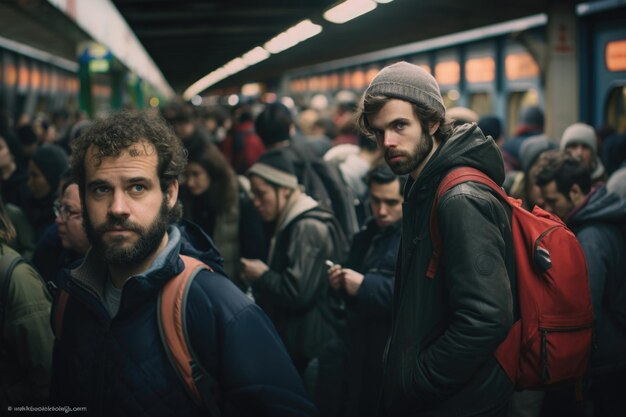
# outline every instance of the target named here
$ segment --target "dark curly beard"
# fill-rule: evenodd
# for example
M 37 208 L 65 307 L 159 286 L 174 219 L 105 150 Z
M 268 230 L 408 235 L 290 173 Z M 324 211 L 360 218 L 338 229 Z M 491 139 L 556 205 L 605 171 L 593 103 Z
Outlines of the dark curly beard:
M 164 197 L 158 214 L 155 220 L 147 227 L 143 227 L 124 218 L 109 215 L 106 222 L 95 227 L 85 212 L 84 221 L 84 225 L 87 236 L 92 245 L 92 251 L 103 259 L 107 264 L 119 266 L 124 265 L 135 265 L 140 263 L 154 253 L 160 245 L 169 223 L 170 210 L 167 204 L 167 198 Z M 105 243 L 102 238 L 105 232 L 115 227 L 122 227 L 138 234 L 139 238 L 132 246 L 122 245 L 125 241 L 122 237 L 109 244 Z

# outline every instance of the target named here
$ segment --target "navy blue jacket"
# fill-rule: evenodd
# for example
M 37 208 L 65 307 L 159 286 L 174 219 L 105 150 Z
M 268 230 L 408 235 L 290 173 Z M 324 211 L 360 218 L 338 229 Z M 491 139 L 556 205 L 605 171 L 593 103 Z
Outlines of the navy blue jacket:
M 606 187 L 602 186 L 588 195 L 587 200 L 568 216 L 566 223 L 576 235 L 586 256 L 594 317 L 594 344 L 590 365 L 592 373 L 606 373 L 626 369 L 626 232 L 626 201 L 622 200 L 616 195 L 606 191 Z
M 159 335 L 157 319 L 157 297 L 163 285 L 185 267 L 178 253 L 198 258 L 219 271 L 219 256 L 208 237 L 193 225 L 185 224 L 182 236 L 176 226 L 168 229 L 170 241 L 149 270 L 128 280 L 124 285 L 118 314 L 111 319 L 103 303 L 103 290 L 106 268 L 90 253 L 80 267 L 72 271 L 65 287 L 70 295 L 65 311 L 62 337 L 56 342 L 53 363 L 52 402 L 56 404 L 86 406 L 90 414 L 108 416 L 184 416 L 209 415 L 195 404 L 168 360 Z M 311 416 L 316 412 L 290 359 L 271 322 L 263 312 L 222 274 L 204 271 L 199 273 L 190 287 L 186 312 L 191 344 L 204 368 L 217 380 L 219 387 L 218 402 L 224 416 Z
M 401 220 L 381 231 L 374 219 L 370 219 L 363 230 L 354 237 L 347 266 L 363 274 L 364 278 L 355 297 L 347 297 L 348 317 L 348 341 L 349 353 L 347 370 L 348 374 L 348 417 L 364 417 L 376 415 L 383 374 L 382 359 L 391 326 L 391 309 L 395 268 L 401 233 Z

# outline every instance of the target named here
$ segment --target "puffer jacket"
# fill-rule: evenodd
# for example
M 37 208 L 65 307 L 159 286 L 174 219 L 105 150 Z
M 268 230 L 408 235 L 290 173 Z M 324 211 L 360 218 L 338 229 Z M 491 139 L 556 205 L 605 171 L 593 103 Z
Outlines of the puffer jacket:
M 336 254 L 340 249 L 333 246 L 329 224 L 333 222 L 332 214 L 320 208 L 315 200 L 302 193 L 299 198 L 290 200 L 279 222 L 270 247 L 268 270 L 253 285 L 255 300 L 267 313 L 274 323 L 299 371 L 303 372 L 308 362 L 319 355 L 327 342 L 337 338 L 337 327 L 341 325 L 332 311 L 335 305 L 333 295 L 328 284 L 326 259 L 337 262 Z
M 169 243 L 148 270 L 125 281 L 118 314 L 111 319 L 104 305 L 103 296 L 106 268 L 90 252 L 82 265 L 72 271 L 65 287 L 70 296 L 65 309 L 62 337 L 56 341 L 53 363 L 52 403 L 87 407 L 90 415 L 115 416 L 200 416 L 208 413 L 195 404 L 168 359 L 159 335 L 157 319 L 157 297 L 164 284 L 184 268 L 179 252 L 199 259 L 221 272 L 219 257 L 209 238 L 194 225 L 186 224 L 181 230 L 174 225 L 168 229 Z M 299 377 L 270 321 L 265 314 L 220 273 L 203 271 L 196 276 L 189 290 L 185 312 L 191 345 L 204 368 L 218 381 L 218 400 L 223 416 L 307 416 L 316 414 Z
M 480 169 L 500 185 L 504 178 L 502 156 L 492 139 L 485 137 L 475 124 L 465 124 L 455 129 L 452 135 L 439 146 L 416 180 L 409 179 L 404 192 L 402 234 L 394 291 L 392 329 L 385 357 L 383 385 L 382 416 L 469 416 L 505 407 L 513 391 L 512 383 L 493 357 L 493 353 L 506 336 L 514 320 L 515 265 L 510 224 L 511 213 L 485 185 L 470 182 L 457 185 L 443 195 L 437 207 L 438 226 L 443 244 L 443 260 L 434 279 L 427 279 L 426 272 L 433 250 L 430 233 L 430 213 L 438 185 L 445 174 L 455 167 L 468 166 Z
M 590 364 L 591 372 L 595 374 L 615 372 L 626 368 L 626 281 L 624 280 L 626 268 L 626 201 L 620 199 L 617 195 L 607 192 L 606 187 L 603 186 L 592 191 L 584 202 L 577 207 L 566 219 L 566 223 L 576 235 L 582 247 L 586 257 L 594 316 L 594 344 Z

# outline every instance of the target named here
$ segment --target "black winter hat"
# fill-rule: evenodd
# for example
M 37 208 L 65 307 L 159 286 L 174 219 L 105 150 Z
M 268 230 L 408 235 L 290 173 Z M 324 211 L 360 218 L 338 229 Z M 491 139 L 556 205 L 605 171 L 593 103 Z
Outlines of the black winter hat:
M 52 190 L 56 191 L 60 178 L 64 171 L 66 171 L 69 166 L 68 157 L 67 153 L 59 146 L 50 144 L 47 144 L 40 147 L 33 155 L 31 159 L 40 170 L 46 179 Z
M 534 126 L 543 129 L 544 125 L 544 116 L 543 112 L 539 107 L 535 106 L 523 108 L 520 119 L 521 124 L 529 126 Z
M 479 118 L 478 125 L 485 135 L 490 135 L 495 141 L 499 138 L 502 132 L 502 125 L 500 120 L 497 116 L 493 115 L 485 116 Z
M 279 186 L 293 189 L 298 187 L 298 180 L 295 174 L 295 170 L 290 160 L 286 158 L 281 149 L 265 152 L 252 167 L 248 171 L 248 176 L 252 175 L 256 175 L 271 183 Z

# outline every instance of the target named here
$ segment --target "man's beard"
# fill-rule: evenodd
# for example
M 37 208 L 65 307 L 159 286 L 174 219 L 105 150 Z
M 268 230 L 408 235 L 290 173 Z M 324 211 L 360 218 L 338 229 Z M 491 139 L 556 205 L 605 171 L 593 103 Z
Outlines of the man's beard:
M 417 144 L 416 142 L 412 155 L 404 151 L 389 148 L 385 150 L 384 156 L 387 163 L 393 172 L 397 175 L 402 175 L 409 174 L 415 171 L 420 164 L 424 161 L 431 151 L 433 147 L 433 138 L 424 132 Z M 395 157 L 400 156 L 404 157 L 404 160 L 394 162 L 390 162 L 391 158 Z
M 169 223 L 169 208 L 167 204 L 167 198 L 163 198 L 159 212 L 156 218 L 149 226 L 145 228 L 122 217 L 116 217 L 109 214 L 105 223 L 94 227 L 88 215 L 84 215 L 84 226 L 89 240 L 92 245 L 93 252 L 99 255 L 107 264 L 119 266 L 122 265 L 135 265 L 140 263 L 156 251 L 160 245 Z M 126 241 L 126 237 L 118 237 L 113 239 L 112 243 L 104 243 L 103 236 L 106 231 L 114 229 L 116 226 L 136 233 L 139 237 L 135 243 L 130 245 L 123 245 Z

